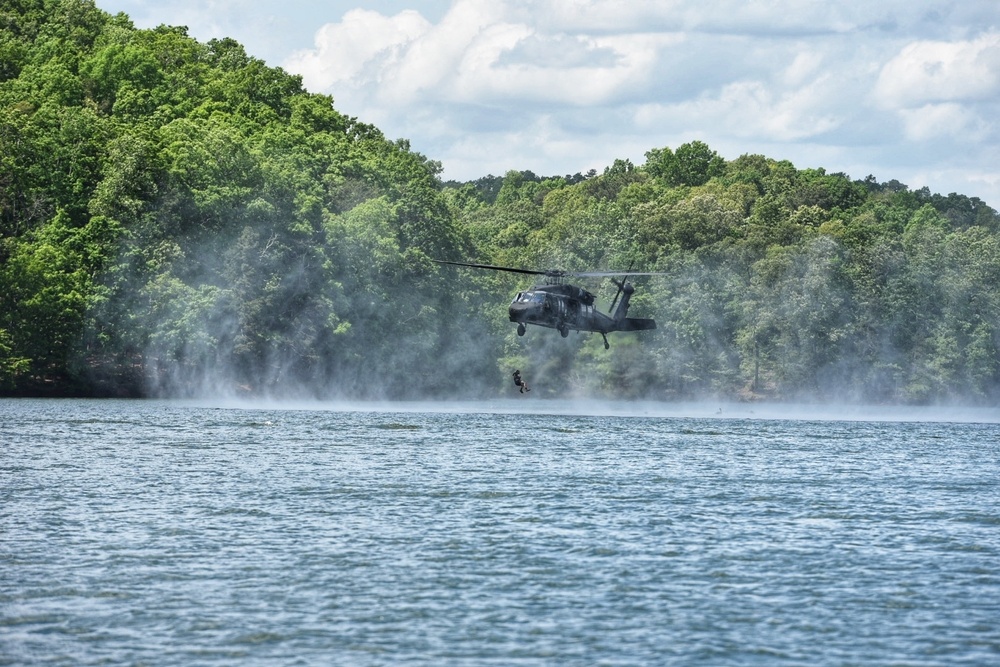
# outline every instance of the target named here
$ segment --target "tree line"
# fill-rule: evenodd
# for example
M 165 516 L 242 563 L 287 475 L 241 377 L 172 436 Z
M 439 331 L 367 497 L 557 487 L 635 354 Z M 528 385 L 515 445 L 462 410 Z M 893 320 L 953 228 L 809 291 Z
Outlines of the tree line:
M 441 165 L 365 123 L 337 112 L 332 97 L 307 93 L 298 78 L 251 57 L 231 38 L 200 43 L 176 26 L 137 30 L 126 15 L 101 12 L 90 0 L 15 0 L 0 10 L 0 392 L 8 395 L 177 396 L 222 392 L 253 395 L 376 398 L 491 396 L 508 389 L 510 370 L 520 367 L 538 394 L 652 398 L 825 399 L 911 403 L 952 401 L 995 403 L 1000 394 L 1000 216 L 980 199 L 806 168 L 754 154 L 727 161 L 702 142 L 651 149 L 640 166 L 622 158 L 600 172 L 549 177 L 518 170 L 465 183 L 441 181 Z M 657 331 L 614 335 L 611 350 L 584 334 L 566 339 L 540 328 L 519 339 L 506 318 L 506 302 L 526 283 L 514 275 L 439 266 L 432 259 L 464 260 L 529 268 L 662 270 L 667 275 L 638 279 L 632 314 L 657 319 Z M 587 286 L 609 300 L 615 287 L 597 282 Z

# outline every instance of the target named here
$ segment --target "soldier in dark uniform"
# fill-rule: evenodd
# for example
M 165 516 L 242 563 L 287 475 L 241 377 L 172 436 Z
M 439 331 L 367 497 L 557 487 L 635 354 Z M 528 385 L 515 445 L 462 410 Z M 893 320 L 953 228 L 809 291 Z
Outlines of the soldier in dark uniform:
M 526 382 L 523 381 L 520 374 L 520 370 L 516 369 L 513 373 L 513 378 L 515 386 L 519 386 L 520 394 L 530 390 Z

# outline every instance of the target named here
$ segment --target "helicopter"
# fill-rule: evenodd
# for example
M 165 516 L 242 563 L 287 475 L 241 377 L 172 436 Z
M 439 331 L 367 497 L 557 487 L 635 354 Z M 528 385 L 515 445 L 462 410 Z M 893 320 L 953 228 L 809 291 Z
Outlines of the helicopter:
M 509 305 L 509 321 L 517 323 L 517 335 L 524 336 L 528 324 L 555 329 L 565 338 L 571 331 L 601 333 L 605 349 L 611 348 L 606 335 L 611 332 L 652 330 L 657 327 L 654 319 L 627 317 L 629 302 L 636 288 L 626 280 L 630 276 L 664 274 L 647 272 L 576 272 L 557 270 L 536 270 L 474 263 L 432 260 L 436 263 L 474 268 L 544 276 L 546 282 L 534 285 L 531 289 L 519 292 Z M 610 277 L 618 291 L 609 309 L 609 314 L 602 313 L 594 306 L 595 296 L 587 290 L 566 282 L 567 277 Z M 621 280 L 616 280 L 614 276 L 622 276 Z

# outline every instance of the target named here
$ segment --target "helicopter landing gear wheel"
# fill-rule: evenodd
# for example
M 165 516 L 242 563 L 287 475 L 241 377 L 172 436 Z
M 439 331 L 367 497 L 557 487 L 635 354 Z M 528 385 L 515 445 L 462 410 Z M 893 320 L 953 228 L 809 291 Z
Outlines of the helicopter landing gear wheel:
M 526 329 L 524 324 L 523 323 L 519 323 L 517 327 L 517 332 L 518 336 L 524 336 L 525 334 Z
M 603 332 L 602 335 L 605 350 L 609 350 L 610 346 L 605 334 Z
M 569 333 L 569 329 L 567 325 L 564 324 L 559 327 L 559 331 L 562 337 L 564 338 L 568 337 Z

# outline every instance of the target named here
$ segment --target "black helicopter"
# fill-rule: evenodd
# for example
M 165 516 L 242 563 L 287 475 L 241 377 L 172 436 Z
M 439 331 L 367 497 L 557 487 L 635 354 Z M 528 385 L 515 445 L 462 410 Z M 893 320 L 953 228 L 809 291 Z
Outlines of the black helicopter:
M 653 319 L 627 317 L 630 299 L 635 290 L 634 286 L 627 281 L 628 276 L 643 275 L 663 275 L 658 273 L 642 272 L 573 272 L 557 270 L 535 270 L 473 263 L 433 260 L 438 263 L 475 268 L 545 276 L 545 282 L 517 294 L 509 306 L 509 320 L 517 324 L 518 336 L 524 336 L 527 324 L 557 329 L 565 339 L 571 330 L 600 333 L 604 341 L 605 350 L 610 347 L 606 334 L 618 331 L 630 331 L 653 330 L 657 326 Z M 607 316 L 594 307 L 595 295 L 582 288 L 565 282 L 566 277 L 610 277 L 618 289 Z M 622 280 L 616 280 L 613 276 L 622 276 Z

